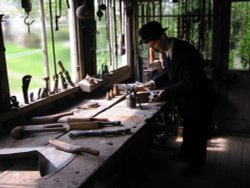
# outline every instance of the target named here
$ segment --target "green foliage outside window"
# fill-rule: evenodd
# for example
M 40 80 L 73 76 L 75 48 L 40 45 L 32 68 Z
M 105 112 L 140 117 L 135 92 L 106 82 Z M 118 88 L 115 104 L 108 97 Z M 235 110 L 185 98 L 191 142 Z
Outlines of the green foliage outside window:
M 230 41 L 229 62 L 229 67 L 228 65 L 229 70 L 249 70 L 250 52 L 250 2 L 232 2 L 231 5 L 231 20 L 230 37 Z

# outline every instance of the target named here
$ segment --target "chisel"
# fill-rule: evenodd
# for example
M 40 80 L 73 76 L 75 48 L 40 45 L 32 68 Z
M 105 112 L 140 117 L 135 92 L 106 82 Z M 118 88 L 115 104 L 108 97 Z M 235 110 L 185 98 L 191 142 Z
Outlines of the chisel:
M 70 133 L 69 136 L 71 139 L 74 139 L 82 137 L 100 136 L 111 136 L 122 135 L 131 133 L 131 129 L 127 128 L 129 129 L 116 130 L 112 131 L 92 131 L 77 133 Z

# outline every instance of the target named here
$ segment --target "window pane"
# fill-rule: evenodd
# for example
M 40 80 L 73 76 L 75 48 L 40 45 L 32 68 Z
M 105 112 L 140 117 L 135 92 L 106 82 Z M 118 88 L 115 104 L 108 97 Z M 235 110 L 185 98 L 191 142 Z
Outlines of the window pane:
M 28 17 L 27 22 L 35 21 L 30 27 L 30 35 L 28 32 L 28 28 L 24 23 L 24 19 L 26 15 L 21 7 L 21 1 L 5 1 L 0 3 L 4 15 L 3 30 L 6 52 L 6 57 L 10 89 L 11 95 L 14 95 L 22 93 L 22 77 L 26 75 L 31 75 L 32 77 L 30 85 L 30 89 L 41 87 L 43 83 L 42 78 L 44 75 L 44 68 L 42 51 L 41 44 L 41 26 L 38 8 L 38 3 L 33 4 L 32 8 L 37 11 L 32 11 Z
M 34 94 L 34 100 L 38 99 L 38 88 L 45 88 L 46 84 L 44 80 L 45 77 L 50 76 L 50 83 L 51 87 L 50 90 L 53 91 L 54 82 L 53 79 L 53 75 L 61 71 L 57 63 L 61 59 L 66 70 L 72 75 L 70 57 L 70 51 L 72 48 L 69 40 L 69 27 L 68 8 L 63 0 L 61 6 L 62 8 L 60 12 L 58 1 L 52 1 L 53 23 L 53 30 L 55 42 L 55 54 L 56 72 L 55 69 L 52 46 L 50 17 L 49 4 L 49 0 L 44 0 L 45 26 L 44 30 L 46 34 L 45 33 L 46 44 L 43 36 L 43 30 L 42 26 L 40 1 L 34 0 L 32 1 L 32 9 L 29 13 L 29 17 L 25 21 L 29 23 L 35 21 L 29 26 L 30 32 L 28 32 L 28 27 L 24 24 L 24 20 L 27 15 L 21 5 L 21 1 L 17 0 L 13 0 L 11 1 L 0 2 L 1 7 L 4 15 L 3 31 L 6 51 L 6 57 L 9 80 L 10 90 L 11 95 L 16 95 L 19 102 L 23 102 L 22 89 L 22 78 L 26 75 L 31 75 L 31 79 L 29 87 L 29 95 L 32 91 Z M 58 20 L 58 29 L 56 30 L 55 16 L 61 17 Z M 48 55 L 48 70 L 47 68 L 46 59 L 46 55 Z M 59 85 L 59 89 L 62 89 L 61 85 Z
M 125 24 L 125 15 L 123 3 L 118 0 L 104 1 L 99 1 L 95 0 L 95 16 L 97 29 L 96 38 L 96 42 L 97 50 L 96 48 L 97 72 L 101 74 L 102 65 L 107 65 L 110 71 L 121 67 L 127 65 L 127 59 L 125 45 L 125 37 L 126 33 Z M 106 5 L 106 10 L 102 9 L 103 5 Z
M 201 52 L 205 59 L 211 59 L 212 29 L 212 6 L 213 8 L 212 1 L 213 0 L 205 1 L 204 7 L 201 7 L 201 0 L 193 0 L 188 3 L 184 0 L 172 1 L 167 0 L 163 0 L 160 6 L 160 4 L 156 2 L 154 3 L 149 3 L 146 1 L 140 1 L 138 4 L 138 30 L 141 26 L 150 21 L 157 21 L 161 23 L 164 28 L 168 28 L 165 32 L 167 36 L 171 37 L 175 37 L 189 42 L 192 44 Z M 147 59 L 148 57 L 148 50 L 147 45 L 143 44 L 139 46 L 140 53 L 140 57 Z M 140 40 L 138 37 L 138 42 Z
M 102 65 L 110 65 L 110 59 L 109 40 L 109 33 L 107 27 L 108 21 L 107 6 L 105 3 L 106 9 L 107 10 L 101 9 L 99 9 L 100 4 L 97 2 L 101 2 L 96 0 L 95 1 L 95 7 L 96 31 L 96 55 L 97 69 L 97 73 L 101 74 L 102 70 Z
M 229 70 L 249 70 L 250 53 L 250 2 L 232 2 L 231 5 L 231 20 L 230 37 L 229 66 Z
M 58 24 L 55 23 L 55 17 L 60 15 L 59 6 L 59 5 L 55 3 L 59 1 L 52 1 L 52 13 L 53 19 L 52 17 L 53 25 L 53 30 L 55 45 L 55 55 L 56 63 L 58 62 L 57 61 L 61 60 L 65 68 L 66 69 L 70 72 L 71 71 L 70 56 L 70 51 L 69 32 L 69 26 L 68 9 L 66 5 L 66 3 L 62 3 L 62 7 L 61 14 L 60 18 L 58 20 Z M 50 76 L 54 77 L 52 76 L 55 74 L 54 65 L 53 51 L 52 46 L 52 42 L 53 42 L 51 37 L 52 35 L 50 24 L 51 21 L 49 15 L 50 14 L 48 2 L 50 1 L 44 1 L 46 2 L 45 7 L 46 23 L 47 41 L 48 47 L 48 51 L 50 66 Z M 57 73 L 61 71 L 57 64 L 56 69 L 57 69 Z M 54 13 L 57 8 L 57 14 Z
M 44 1 L 46 2 L 45 6 L 46 24 L 47 44 L 48 48 L 49 63 L 50 69 L 50 74 L 51 80 L 55 74 L 56 73 L 57 73 L 58 74 L 61 70 L 57 63 L 60 60 L 63 64 L 66 70 L 69 71 L 70 75 L 72 75 L 71 66 L 70 59 L 71 61 L 70 53 L 70 49 L 71 49 L 70 45 L 69 32 L 69 26 L 68 9 L 66 5 L 66 3 L 62 3 L 62 7 L 61 14 L 60 18 L 58 20 L 58 24 L 55 23 L 55 17 L 60 15 L 59 9 L 59 5 L 54 4 L 59 1 L 52 1 L 52 6 L 53 26 L 54 42 L 55 48 L 55 52 L 53 56 L 53 45 L 52 36 L 51 25 L 50 16 L 49 18 L 50 13 L 48 5 L 48 1 Z M 54 67 L 54 55 L 56 55 L 55 56 L 56 72 Z M 57 9 L 57 15 L 55 15 L 55 9 Z M 51 88 L 53 91 L 53 81 L 52 84 Z

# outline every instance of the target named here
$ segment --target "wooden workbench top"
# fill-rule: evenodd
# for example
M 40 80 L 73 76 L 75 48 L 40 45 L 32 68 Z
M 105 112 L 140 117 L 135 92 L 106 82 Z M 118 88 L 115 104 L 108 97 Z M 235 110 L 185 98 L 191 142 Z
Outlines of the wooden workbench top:
M 92 148 L 100 151 L 100 156 L 94 156 L 82 153 L 78 155 L 66 166 L 58 172 L 47 179 L 42 179 L 38 171 L 24 171 L 20 170 L 16 171 L 15 165 L 10 168 L 4 170 L 0 168 L 0 185 L 6 187 L 62 187 L 69 187 L 71 188 L 80 186 L 96 173 L 111 157 L 120 152 L 121 148 L 125 145 L 128 145 L 129 141 L 135 137 L 137 132 L 145 126 L 147 120 L 151 118 L 162 108 L 163 104 L 161 103 L 142 103 L 142 110 L 138 107 L 134 109 L 128 108 L 124 99 L 124 96 L 119 96 L 109 101 L 105 99 L 96 100 L 100 105 L 100 107 L 93 109 L 87 109 L 79 110 L 79 107 L 85 104 L 85 100 L 74 109 L 78 109 L 77 113 L 75 113 L 75 117 L 102 117 L 107 118 L 111 121 L 121 121 L 123 127 L 107 127 L 97 130 L 115 130 L 127 128 L 130 128 L 132 133 L 126 135 L 103 137 L 88 137 L 77 139 L 71 139 L 68 135 L 73 132 L 82 132 L 80 131 L 73 130 L 63 134 L 61 133 L 38 133 L 24 139 L 18 140 L 9 137 L 1 138 L 0 143 L 0 148 L 15 148 L 44 146 L 48 146 L 48 139 L 56 139 L 67 142 L 67 143 L 79 145 Z M 17 166 L 21 164 L 16 164 Z

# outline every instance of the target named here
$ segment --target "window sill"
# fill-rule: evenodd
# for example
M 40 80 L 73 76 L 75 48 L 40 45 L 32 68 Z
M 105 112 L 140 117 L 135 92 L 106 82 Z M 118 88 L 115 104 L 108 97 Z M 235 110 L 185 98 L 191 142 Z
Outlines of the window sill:
M 45 105 L 58 100 L 69 95 L 79 92 L 79 87 L 76 87 L 68 89 L 63 92 L 55 94 L 43 99 L 41 99 L 31 103 L 24 106 L 22 106 L 17 109 L 10 109 L 9 111 L 5 112 L 2 114 L 0 114 L 0 122 L 3 122 L 8 120 L 12 118 L 12 119 L 16 117 L 25 113 L 27 113 L 34 110 L 39 108 Z
M 1 114 L 0 115 L 0 123 L 3 122 L 16 118 L 16 117 L 24 115 L 26 113 L 28 113 L 43 107 L 53 102 L 55 102 L 61 100 L 61 99 L 74 94 L 81 92 L 80 88 L 81 87 L 77 86 L 76 87 L 68 89 L 60 93 L 52 95 L 46 98 L 42 99 L 21 107 L 17 109 L 12 109 L 8 111 Z M 130 78 L 131 74 L 130 68 L 128 67 L 123 67 L 117 70 L 106 79 L 104 79 L 104 80 L 100 86 L 100 87 L 114 83 L 118 83 Z

